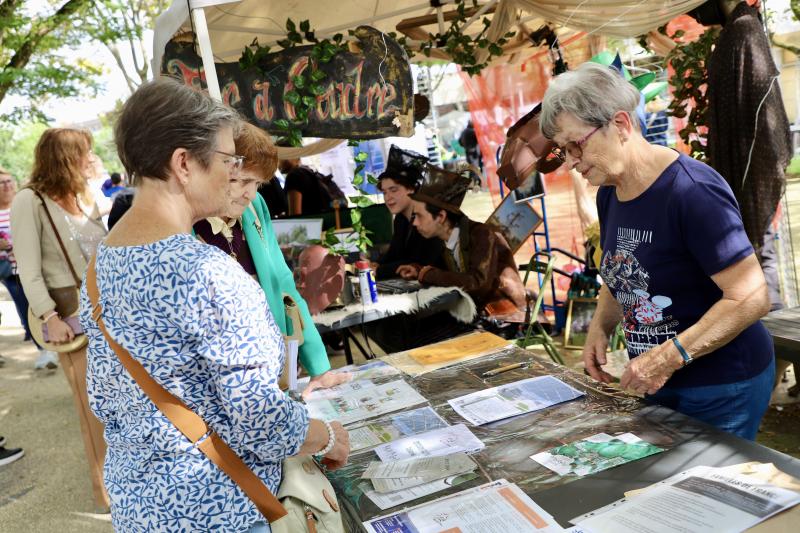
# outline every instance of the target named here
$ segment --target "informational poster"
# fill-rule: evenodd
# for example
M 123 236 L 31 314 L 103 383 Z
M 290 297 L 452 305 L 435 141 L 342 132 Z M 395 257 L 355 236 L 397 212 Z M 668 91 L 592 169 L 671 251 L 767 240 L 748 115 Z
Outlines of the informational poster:
M 469 394 L 458 398 L 447 401 L 458 414 L 474 425 L 480 425 L 542 409 L 583 396 L 584 394 L 552 376 L 541 376 L 515 382 Z
M 562 476 L 570 475 L 585 476 L 652 455 L 664 450 L 646 442 L 631 433 L 627 433 L 616 436 L 601 433 L 581 440 L 563 445 L 531 456 L 533 460 Z
M 526 495 L 519 487 L 504 480 L 498 480 L 482 486 L 478 487 L 398 513 L 364 522 L 365 529 L 370 533 L 525 533 L 531 532 L 546 533 L 563 531 L 555 519 Z

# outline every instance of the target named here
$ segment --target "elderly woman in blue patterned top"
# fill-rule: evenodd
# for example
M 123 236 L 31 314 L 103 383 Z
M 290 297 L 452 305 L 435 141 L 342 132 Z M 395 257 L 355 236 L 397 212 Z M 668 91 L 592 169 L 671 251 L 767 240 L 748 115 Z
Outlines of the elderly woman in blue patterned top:
M 641 134 L 636 116 L 640 93 L 614 70 L 590 62 L 553 80 L 542 101 L 541 132 L 560 146 L 553 152 L 598 189 L 597 199 L 603 256 L 600 269 L 604 283 L 583 352 L 585 366 L 593 378 L 608 382 L 612 378 L 603 370 L 610 331 L 622 320 L 631 361 L 621 379 L 622 386 L 647 395 L 649 399 L 743 437 L 753 439 L 769 401 L 774 373 L 774 357 L 771 337 L 759 319 L 770 309 L 765 279 L 746 234 L 734 195 L 724 179 L 707 165 L 665 147 L 649 144 Z
M 159 383 L 203 417 L 275 494 L 281 481 L 281 460 L 292 455 L 312 454 L 329 447 L 329 429 L 322 421 L 310 419 L 304 406 L 289 399 L 278 389 L 277 378 L 282 367 L 283 341 L 259 285 L 226 254 L 191 237 L 192 223 L 227 210 L 229 180 L 241 168 L 241 158 L 235 155 L 234 134 L 239 122 L 234 111 L 168 79 L 145 84 L 126 103 L 114 130 L 119 157 L 139 188 L 133 204 L 97 251 L 96 270 L 104 321 L 111 336 L 131 353 Z M 92 410 L 106 426 L 107 454 L 104 479 L 110 497 L 113 524 L 117 531 L 176 531 L 181 530 L 270 531 L 253 504 L 226 474 L 217 468 L 170 423 L 130 377 L 94 323 L 84 291 L 81 321 L 89 337 L 88 387 Z M 339 423 L 332 423 L 334 444 L 323 459 L 332 469 L 344 465 L 349 453 L 348 435 Z

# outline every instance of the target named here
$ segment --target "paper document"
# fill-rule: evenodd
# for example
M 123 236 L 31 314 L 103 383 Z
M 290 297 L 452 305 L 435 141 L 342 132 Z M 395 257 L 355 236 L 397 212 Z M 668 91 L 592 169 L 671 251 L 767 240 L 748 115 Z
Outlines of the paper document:
M 361 390 L 353 390 L 345 392 L 334 398 L 316 399 L 307 401 L 308 411 L 311 417 L 317 418 L 327 421 L 339 420 L 344 425 L 426 403 L 426 399 L 402 379 L 390 382 Z
M 533 532 L 540 533 L 559 532 L 563 530 L 549 513 L 545 511 L 526 495 L 519 487 L 504 480 L 498 480 L 482 486 L 473 488 L 420 506 L 384 517 L 377 518 L 363 523 L 368 533 L 522 533 Z
M 459 337 L 414 349 L 409 351 L 409 355 L 419 364 L 426 365 L 464 359 L 476 355 L 482 355 L 497 349 L 503 348 L 509 345 L 509 341 L 493 334 L 485 332 L 480 332 Z
M 397 369 L 383 361 L 378 360 L 359 365 L 348 365 L 331 371 L 338 374 L 345 373 L 350 374 L 352 380 L 372 379 L 385 376 L 394 375 L 400 373 Z M 301 392 L 307 387 L 310 381 L 310 377 L 306 376 L 298 380 L 298 391 Z
M 383 357 L 382 359 L 404 373 L 413 376 L 421 375 L 435 370 L 506 350 L 511 350 L 513 345 L 507 340 L 486 332 L 477 332 L 468 334 L 445 341 L 424 346 L 408 351 L 400 352 Z
M 406 460 L 386 462 L 375 461 L 371 462 L 363 473 L 361 477 L 366 479 L 385 478 L 398 478 L 419 477 L 431 480 L 438 479 L 474 470 L 476 466 L 473 460 L 466 453 L 457 453 L 445 456 L 406 459 Z
M 602 433 L 531 456 L 532 459 L 547 468 L 563 476 L 571 474 L 579 476 L 585 476 L 658 453 L 664 450 L 642 440 L 631 433 L 613 436 Z
M 307 401 L 325 399 L 337 398 L 349 393 L 358 393 L 376 386 L 374 382 L 370 380 L 356 380 L 347 382 L 328 388 L 322 388 L 313 390 L 308 396 Z
M 474 452 L 486 447 L 478 438 L 474 436 L 464 424 L 459 424 L 429 431 L 425 433 L 404 438 L 377 447 L 374 451 L 382 461 L 396 461 L 416 457 L 429 457 L 446 455 L 458 452 Z
M 449 477 L 409 488 L 387 493 L 380 493 L 374 490 L 366 490 L 364 493 L 376 506 L 383 510 L 389 509 L 416 499 L 460 485 L 473 480 L 479 477 L 476 472 L 470 472 L 468 473 Z
M 474 425 L 479 425 L 538 410 L 583 396 L 584 394 L 552 376 L 540 376 L 480 391 L 447 401 L 458 414 Z
M 666 533 L 677 531 L 688 533 L 698 533 L 710 531 L 717 533 L 735 533 L 746 530 L 771 516 L 800 502 L 800 493 L 773 485 L 765 481 L 741 475 L 727 473 L 718 468 L 706 467 L 695 467 L 654 486 L 646 491 L 618 503 L 577 523 L 588 533 Z
M 348 427 L 351 449 L 351 453 L 365 451 L 378 445 L 394 441 L 403 437 L 425 433 L 431 430 L 447 427 L 447 424 L 431 407 L 427 406 L 422 408 L 396 414 L 391 416 L 390 420 Z

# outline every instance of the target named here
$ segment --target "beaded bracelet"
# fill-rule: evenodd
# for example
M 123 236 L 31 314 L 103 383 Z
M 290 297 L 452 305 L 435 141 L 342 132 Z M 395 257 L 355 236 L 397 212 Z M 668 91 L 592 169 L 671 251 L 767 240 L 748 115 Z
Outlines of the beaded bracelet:
M 41 319 L 44 322 L 50 321 L 48 320 L 54 316 L 59 316 L 58 312 L 54 310 L 55 311 L 52 311 Z
M 334 448 L 336 440 L 334 431 L 330 423 L 326 421 L 322 421 L 325 425 L 327 429 L 329 437 L 327 445 L 321 450 L 315 453 L 314 455 L 319 456 L 323 456 L 329 453 Z

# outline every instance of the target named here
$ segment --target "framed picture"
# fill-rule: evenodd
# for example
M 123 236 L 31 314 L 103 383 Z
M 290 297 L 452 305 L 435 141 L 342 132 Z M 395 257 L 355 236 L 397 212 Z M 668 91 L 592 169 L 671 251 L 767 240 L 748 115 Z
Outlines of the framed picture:
M 509 193 L 488 219 L 486 223 L 496 227 L 505 238 L 510 246 L 512 253 L 516 253 L 528 238 L 543 221 L 541 217 L 529 203 L 525 202 L 516 203 L 514 195 Z
M 273 228 L 280 248 L 303 247 L 308 245 L 309 241 L 321 239 L 323 219 L 277 219 L 272 221 Z
M 591 321 L 597 307 L 598 300 L 594 298 L 575 298 L 570 300 L 569 299 L 566 323 L 564 333 L 564 348 L 582 349 L 585 343 Z
M 512 192 L 516 202 L 526 202 L 534 198 L 537 198 L 545 195 L 545 189 L 543 177 L 538 171 L 534 170 L 519 187 Z

